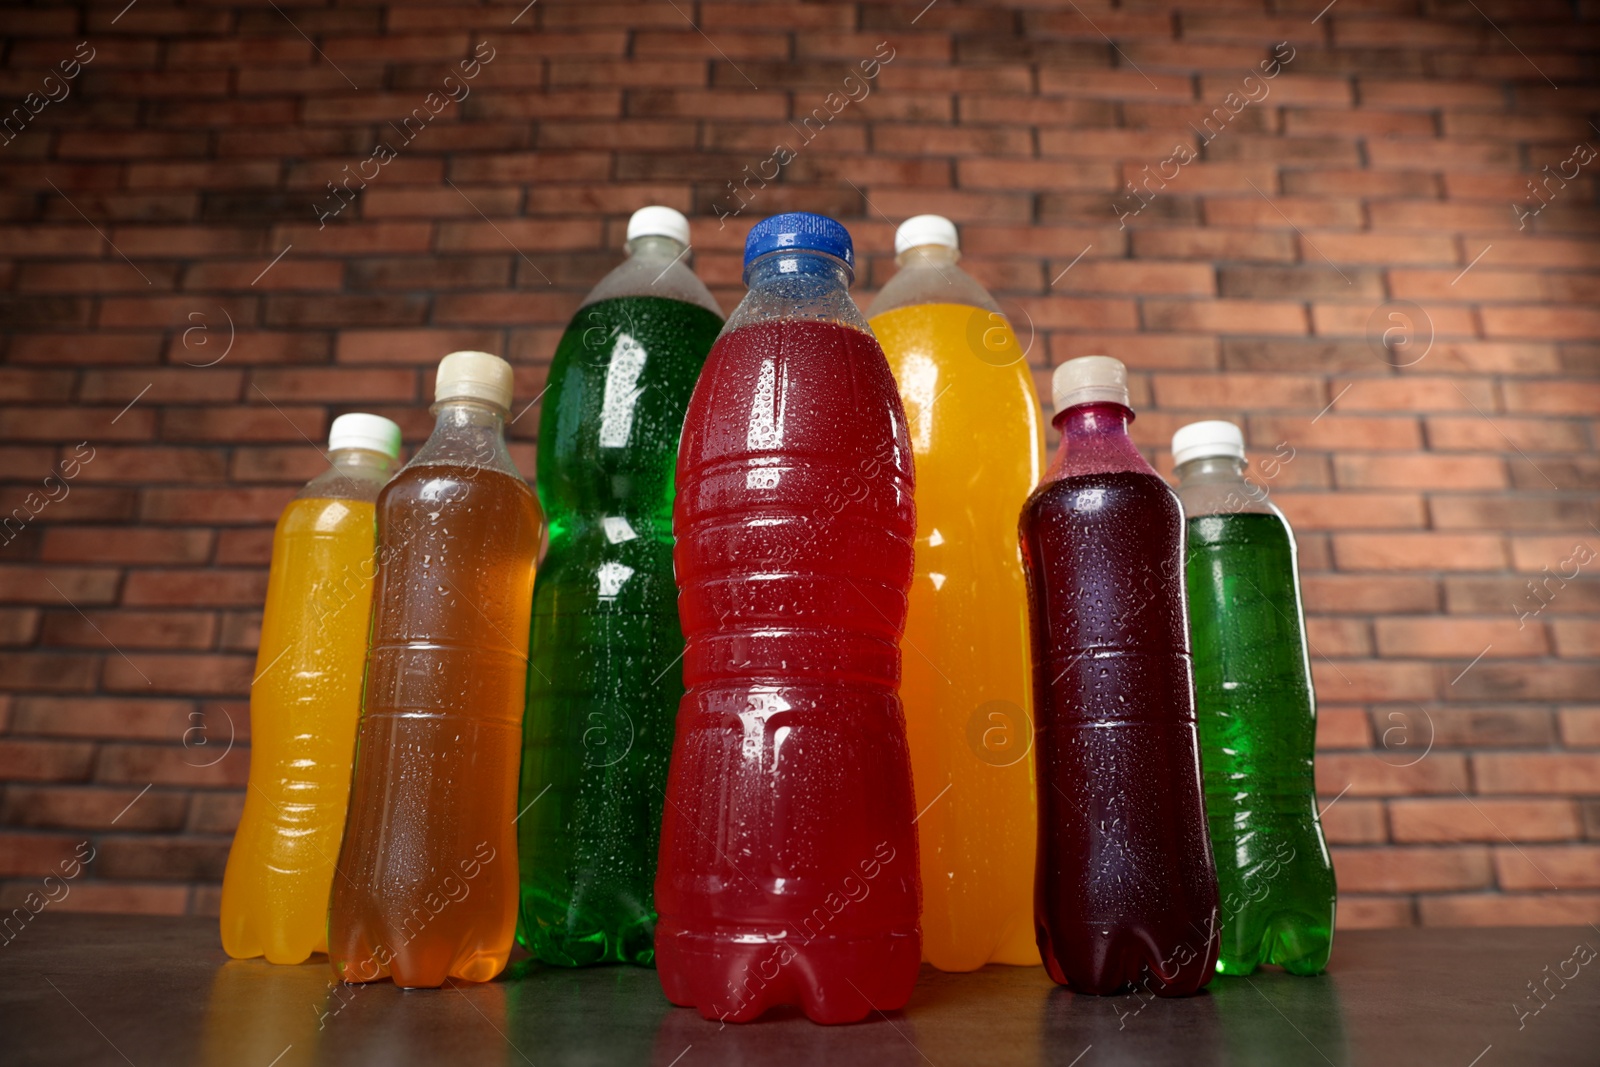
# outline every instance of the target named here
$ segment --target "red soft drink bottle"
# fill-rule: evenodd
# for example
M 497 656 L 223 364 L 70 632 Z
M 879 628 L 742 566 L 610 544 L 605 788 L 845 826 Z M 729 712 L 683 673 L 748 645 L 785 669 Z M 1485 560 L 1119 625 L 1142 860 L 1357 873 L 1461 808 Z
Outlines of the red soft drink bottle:
M 1190 995 L 1212 979 L 1218 953 L 1217 886 L 1205 816 L 1184 592 L 1184 516 L 1177 497 L 1136 449 L 1127 431 L 1132 418 L 1123 364 L 1106 356 L 1087 356 L 1058 366 L 1052 383 L 1061 443 L 1053 465 L 1023 508 L 1020 530 L 1029 590 L 1035 691 L 1039 818 L 1035 903 L 1036 936 L 1050 977 L 1074 991 L 1105 995 L 1128 989 L 1163 996 Z
M 915 532 L 912 459 L 901 400 L 883 353 L 847 290 L 854 270 L 851 240 L 839 222 L 797 212 L 767 219 L 751 229 L 745 255 L 746 295 L 717 339 L 690 401 L 678 456 L 674 559 L 686 649 L 656 881 L 657 965 L 667 998 L 711 1018 L 747 1022 L 775 1005 L 797 1004 L 816 1022 L 845 1023 L 907 1003 L 921 959 L 915 814 L 904 718 L 897 691 Z

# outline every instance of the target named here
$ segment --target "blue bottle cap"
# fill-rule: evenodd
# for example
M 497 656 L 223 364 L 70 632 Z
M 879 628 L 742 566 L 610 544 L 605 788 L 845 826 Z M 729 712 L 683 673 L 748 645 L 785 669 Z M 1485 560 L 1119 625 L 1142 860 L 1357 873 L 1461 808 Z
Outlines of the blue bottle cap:
M 841 259 L 850 269 L 852 276 L 854 267 L 853 244 L 848 232 L 842 224 L 828 217 L 808 212 L 792 212 L 769 217 L 753 226 L 747 238 L 744 259 L 746 271 L 755 259 L 770 252 L 791 249 L 823 252 Z

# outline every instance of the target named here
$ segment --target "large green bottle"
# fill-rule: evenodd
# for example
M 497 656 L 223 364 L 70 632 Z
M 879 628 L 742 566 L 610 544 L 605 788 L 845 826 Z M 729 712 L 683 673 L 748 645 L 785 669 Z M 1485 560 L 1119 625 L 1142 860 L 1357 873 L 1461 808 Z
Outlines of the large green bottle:
M 1295 974 L 1314 975 L 1325 969 L 1330 953 L 1335 907 L 1334 877 L 1317 811 L 1314 786 L 1315 711 L 1293 536 L 1285 519 L 1260 487 L 1244 480 L 1243 436 L 1233 423 L 1212 421 L 1186 425 L 1174 435 L 1172 445 L 1187 523 L 1186 573 L 1207 813 L 1220 890 L 1221 950 L 1216 970 L 1221 974 L 1247 975 L 1266 962 Z
M 519 940 L 542 962 L 569 966 L 614 962 L 653 965 L 653 887 L 666 778 L 680 696 L 683 641 L 676 608 L 671 527 L 676 455 L 686 408 L 706 357 L 724 321 L 716 301 L 683 260 L 689 241 L 687 219 L 672 209 L 654 206 L 635 213 L 628 226 L 628 259 L 598 284 L 575 315 L 557 346 L 541 411 L 536 486 L 548 523 L 548 554 L 536 573 L 518 826 L 521 885 Z

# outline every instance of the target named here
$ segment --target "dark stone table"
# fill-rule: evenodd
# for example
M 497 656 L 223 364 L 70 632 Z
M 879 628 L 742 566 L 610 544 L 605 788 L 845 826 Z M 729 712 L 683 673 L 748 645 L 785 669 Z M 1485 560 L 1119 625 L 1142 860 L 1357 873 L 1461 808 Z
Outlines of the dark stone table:
M 1219 978 L 1199 997 L 1173 1002 L 1075 996 L 1052 985 L 1040 968 L 993 967 L 963 976 L 926 970 L 907 1009 L 852 1026 L 820 1028 L 793 1014 L 725 1028 L 665 1002 L 653 971 L 618 966 L 569 972 L 522 961 L 494 984 L 405 992 L 387 984 L 331 988 L 325 961 L 291 968 L 225 958 L 212 920 L 56 914 L 45 911 L 0 949 L 0 1064 L 217 1064 L 229 1067 L 295 1067 L 306 1064 L 649 1064 L 678 1067 L 718 1064 L 869 1064 L 873 1067 L 1035 1064 L 1088 1067 L 1112 1064 L 1425 1064 L 1449 1067 L 1600 1063 L 1600 929 L 1425 929 L 1341 933 L 1329 975 L 1310 980 L 1267 971 L 1248 978 Z

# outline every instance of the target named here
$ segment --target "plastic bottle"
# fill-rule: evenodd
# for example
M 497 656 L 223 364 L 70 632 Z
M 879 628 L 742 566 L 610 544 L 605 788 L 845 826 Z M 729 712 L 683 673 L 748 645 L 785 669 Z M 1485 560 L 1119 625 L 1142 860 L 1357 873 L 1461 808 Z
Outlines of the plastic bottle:
M 667 999 L 724 1021 L 749 1021 L 775 1005 L 798 1004 L 813 1021 L 842 1024 L 905 1005 L 920 967 L 918 868 L 910 765 L 899 697 L 899 648 L 913 559 L 913 472 L 902 405 L 881 349 L 848 293 L 854 265 L 850 235 L 832 219 L 796 212 L 770 218 L 754 226 L 746 242 L 745 279 L 750 288 L 712 350 L 690 404 L 678 461 L 674 554 L 687 647 L 656 884 L 657 966 Z
M 1286 520 L 1261 488 L 1246 481 L 1243 436 L 1232 422 L 1208 421 L 1187 425 L 1173 434 L 1172 447 L 1187 524 L 1187 581 L 1206 803 L 1221 895 L 1219 974 L 1250 974 L 1262 963 L 1276 964 L 1297 975 L 1324 971 L 1330 954 L 1335 910 L 1335 881 L 1316 805 L 1314 781 L 1315 707 L 1299 587 L 1295 541 Z
M 519 939 L 542 962 L 568 966 L 606 962 L 653 963 L 653 893 L 661 813 L 681 681 L 682 636 L 678 621 L 671 551 L 673 476 L 684 413 L 707 354 L 724 321 L 715 300 L 683 260 L 690 233 L 685 216 L 664 206 L 636 211 L 627 228 L 629 258 L 600 282 L 572 319 L 555 353 L 541 412 L 537 488 L 549 526 L 548 548 L 535 585 L 518 827 L 522 891 Z
M 956 263 L 959 253 L 955 226 L 942 217 L 922 214 L 901 224 L 894 240 L 900 269 L 873 301 L 868 320 L 885 351 L 906 411 L 916 471 L 916 560 L 902 653 L 902 684 L 919 818 L 925 959 L 944 971 L 970 971 L 991 962 L 1036 965 L 1041 962 L 1033 931 L 1032 901 L 1036 837 L 1027 600 L 1014 519 L 1043 470 L 1043 419 L 1024 352 L 992 297 Z
M 369 414 L 347 414 L 335 419 L 329 435 L 329 469 L 312 480 L 283 511 L 276 528 L 251 699 L 251 764 L 243 812 L 231 846 L 224 878 L 220 924 L 223 949 L 236 959 L 264 956 L 272 963 L 296 964 L 327 948 L 327 902 L 346 811 L 362 681 L 373 572 L 375 501 L 401 451 L 400 429 L 390 420 Z
M 1124 366 L 1108 356 L 1087 356 L 1058 366 L 1052 382 L 1061 442 L 1055 461 L 1022 512 L 1021 534 L 1028 579 L 1033 640 L 1040 817 L 1036 901 L 1037 938 L 1051 978 L 1077 992 L 1108 995 L 1128 988 L 1159 996 L 1190 995 L 1211 980 L 1217 954 L 1217 881 L 1206 830 L 1183 589 L 1183 519 L 1179 500 L 1133 446 Z
M 518 887 L 514 826 L 530 607 L 541 520 L 538 504 L 507 453 L 503 431 L 513 388 L 510 364 L 486 353 L 457 351 L 439 363 L 433 434 L 377 500 L 378 556 L 371 635 L 348 821 L 330 903 L 328 954 L 337 977 L 354 983 L 389 976 L 401 987 L 438 987 L 448 977 L 485 982 L 503 969 L 513 943 Z

